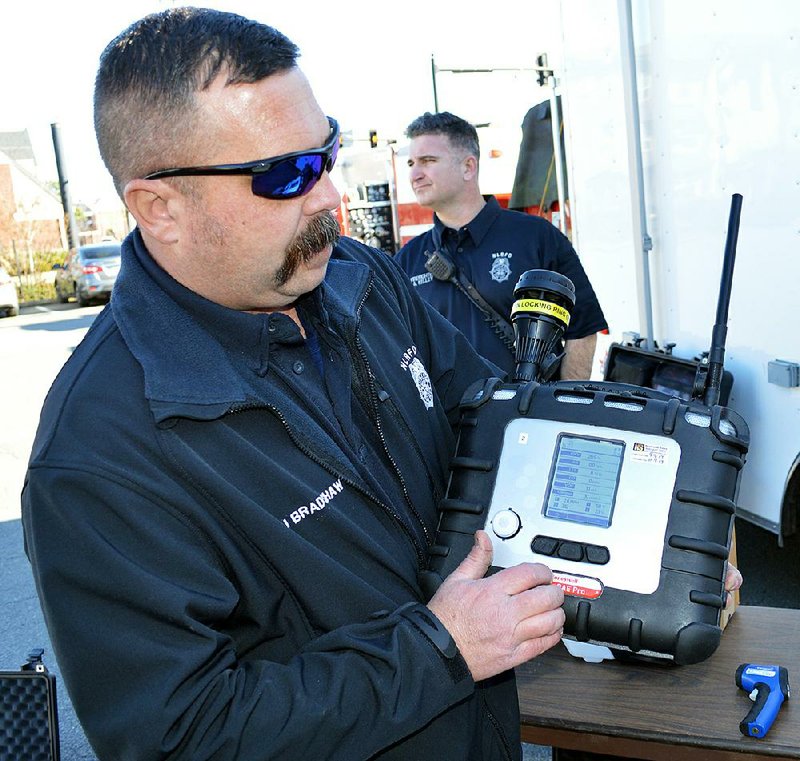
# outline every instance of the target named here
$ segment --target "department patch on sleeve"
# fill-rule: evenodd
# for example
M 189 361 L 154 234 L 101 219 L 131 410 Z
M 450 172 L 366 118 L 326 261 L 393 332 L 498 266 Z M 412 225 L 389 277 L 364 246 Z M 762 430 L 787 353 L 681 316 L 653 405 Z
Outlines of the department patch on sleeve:
M 415 345 L 407 349 L 403 354 L 400 364 L 402 368 L 410 373 L 412 379 L 415 384 L 421 399 L 426 408 L 433 409 L 433 395 L 432 384 L 428 373 L 422 362 L 417 355 L 417 349 Z

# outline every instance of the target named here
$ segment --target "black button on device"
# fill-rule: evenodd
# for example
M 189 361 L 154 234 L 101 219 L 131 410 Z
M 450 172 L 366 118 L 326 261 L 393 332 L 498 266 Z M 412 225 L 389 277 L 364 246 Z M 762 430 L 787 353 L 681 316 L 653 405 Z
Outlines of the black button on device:
M 554 555 L 558 547 L 559 541 L 551 537 L 537 535 L 531 543 L 531 549 L 533 553 L 550 556 Z
M 601 565 L 607 564 L 610 559 L 610 554 L 608 548 L 602 546 L 586 545 L 585 547 L 586 559 L 589 563 Z
M 562 542 L 558 549 L 557 556 L 563 559 L 577 562 L 582 560 L 584 552 L 582 544 L 571 542 Z

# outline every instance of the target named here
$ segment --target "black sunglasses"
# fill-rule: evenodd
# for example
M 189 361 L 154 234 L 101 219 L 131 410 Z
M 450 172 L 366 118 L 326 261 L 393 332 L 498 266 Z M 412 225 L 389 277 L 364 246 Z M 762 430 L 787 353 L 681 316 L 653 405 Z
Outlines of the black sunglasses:
M 335 119 L 327 116 L 331 131 L 330 136 L 326 143 L 319 149 L 298 151 L 246 163 L 188 167 L 161 170 L 148 174 L 144 180 L 181 176 L 228 175 L 252 175 L 252 193 L 257 196 L 273 199 L 289 199 L 304 195 L 310 191 L 325 171 L 330 171 L 336 160 L 339 147 L 339 125 Z

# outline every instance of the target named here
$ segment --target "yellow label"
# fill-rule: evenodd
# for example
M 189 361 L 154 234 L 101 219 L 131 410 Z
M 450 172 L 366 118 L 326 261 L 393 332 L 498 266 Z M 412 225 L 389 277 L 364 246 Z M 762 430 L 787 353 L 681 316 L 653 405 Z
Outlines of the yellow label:
M 568 325 L 570 320 L 570 313 L 562 307 L 554 303 L 535 299 L 521 299 L 513 303 L 512 310 L 512 316 L 518 312 L 536 312 L 546 314 L 557 318 Z

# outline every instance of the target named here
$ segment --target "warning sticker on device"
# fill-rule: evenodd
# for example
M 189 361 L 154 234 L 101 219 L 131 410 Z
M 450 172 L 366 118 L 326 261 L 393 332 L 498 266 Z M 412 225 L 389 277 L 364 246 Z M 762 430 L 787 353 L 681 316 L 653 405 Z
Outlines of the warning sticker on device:
M 601 596 L 603 592 L 603 584 L 598 578 L 563 573 L 558 571 L 552 571 L 553 583 L 561 587 L 565 595 L 590 599 L 595 599 Z
M 638 462 L 657 464 L 662 465 L 666 463 L 668 455 L 667 448 L 663 446 L 646 444 L 642 442 L 633 442 L 631 449 L 631 459 Z

